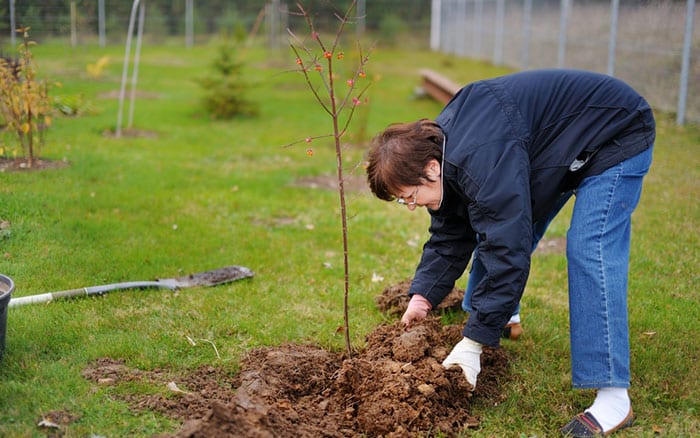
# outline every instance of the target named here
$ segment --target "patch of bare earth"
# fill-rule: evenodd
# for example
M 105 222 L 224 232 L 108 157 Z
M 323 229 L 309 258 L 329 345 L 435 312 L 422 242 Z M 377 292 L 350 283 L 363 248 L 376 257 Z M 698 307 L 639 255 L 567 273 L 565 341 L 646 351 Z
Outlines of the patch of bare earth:
M 68 426 L 76 421 L 80 420 L 81 416 L 64 410 L 57 410 L 53 411 L 50 411 L 42 415 L 36 425 L 44 430 L 47 438 L 54 438 L 63 437 Z
M 158 99 L 160 96 L 156 93 L 138 90 L 134 91 L 134 97 L 141 99 Z M 102 93 L 98 95 L 98 98 L 107 99 L 120 99 L 120 90 L 113 90 L 108 92 Z M 129 94 L 125 94 L 125 98 L 129 99 L 131 96 L 131 90 Z
M 184 423 L 177 433 L 158 435 L 162 437 L 374 437 L 416 437 L 439 432 L 452 437 L 467 428 L 478 426 L 479 421 L 471 415 L 471 401 L 476 397 L 499 403 L 503 399 L 499 386 L 507 374 L 508 357 L 503 350 L 484 349 L 478 388 L 473 392 L 460 371 L 455 369 L 446 370 L 440 365 L 454 344 L 461 339 L 461 325 L 442 326 L 438 313 L 407 330 L 397 321 L 381 325 L 366 337 L 366 346 L 351 357 L 310 345 L 287 344 L 279 346 L 253 349 L 242 361 L 240 371 L 235 377 L 209 365 L 186 375 L 176 375 L 166 370 L 141 371 L 129 368 L 120 360 L 100 359 L 83 371 L 86 378 L 102 385 L 117 385 L 128 380 L 142 380 L 168 389 L 156 394 L 115 395 L 127 401 L 134 411 L 153 410 Z M 408 280 L 385 290 L 377 300 L 379 307 L 388 314 L 399 315 L 405 309 Z M 459 307 L 462 292 L 456 289 L 443 307 Z
M 537 255 L 562 254 L 566 254 L 566 237 L 555 237 L 549 238 L 545 237 L 539 242 L 534 254 Z
M 121 132 L 119 137 L 118 137 L 113 129 L 110 129 L 103 131 L 103 136 L 110 138 L 158 138 L 160 136 L 154 131 L 152 131 L 134 128 L 124 128 Z
M 21 158 L 8 158 L 0 157 L 0 172 L 34 171 L 67 167 L 70 164 L 66 161 L 58 161 L 42 159 L 34 159 L 30 165 L 27 159 Z
M 336 175 L 319 175 L 321 176 L 305 177 L 300 178 L 293 183 L 293 185 L 307 188 L 332 190 L 337 191 L 339 186 L 338 180 Z M 369 192 L 369 187 L 366 180 L 366 176 L 350 173 L 344 175 L 343 182 L 344 190 L 348 192 Z

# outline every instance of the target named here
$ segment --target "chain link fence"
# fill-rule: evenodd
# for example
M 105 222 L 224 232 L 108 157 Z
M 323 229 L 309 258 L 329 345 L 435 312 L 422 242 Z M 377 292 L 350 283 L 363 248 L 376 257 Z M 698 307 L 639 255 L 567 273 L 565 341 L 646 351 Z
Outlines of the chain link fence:
M 694 6 L 695 1 L 667 1 L 531 0 L 433 0 L 432 49 L 460 56 L 488 60 L 497 65 L 505 65 L 519 69 L 548 68 L 578 68 L 610 74 L 625 80 L 647 98 L 654 108 L 676 115 L 677 122 L 681 124 L 685 121 L 700 122 L 700 25 L 692 26 L 700 17 L 700 12 Z
M 345 30 L 353 37 L 364 34 L 381 45 L 401 44 L 402 48 L 431 49 L 459 56 L 483 60 L 518 69 L 558 67 L 586 69 L 614 75 L 628 82 L 647 98 L 655 109 L 673 114 L 678 122 L 700 123 L 700 11 L 694 7 L 694 0 L 359 0 L 358 17 Z M 252 34 L 272 45 L 282 47 L 287 44 L 286 27 L 304 32 L 305 23 L 295 14 L 296 2 L 289 0 L 249 0 L 244 2 L 227 0 L 140 0 L 146 8 L 144 33 L 147 43 L 156 44 L 168 38 L 182 38 L 183 47 L 201 43 L 216 35 L 248 36 Z M 64 38 L 71 45 L 121 44 L 125 41 L 133 0 L 0 0 L 0 48 L 14 44 L 11 27 L 30 26 L 32 39 Z M 317 26 L 334 30 L 333 8 L 342 12 L 350 0 L 313 2 L 313 8 L 326 8 L 316 11 Z

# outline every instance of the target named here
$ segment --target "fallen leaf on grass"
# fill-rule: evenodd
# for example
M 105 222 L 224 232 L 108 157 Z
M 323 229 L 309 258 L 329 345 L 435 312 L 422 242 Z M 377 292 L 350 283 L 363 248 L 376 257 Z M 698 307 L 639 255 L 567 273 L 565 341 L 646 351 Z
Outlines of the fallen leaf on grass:
M 37 424 L 38 427 L 54 429 L 59 429 L 63 426 L 70 424 L 76 421 L 81 418 L 81 416 L 64 410 L 56 410 L 41 415 L 41 420 Z
M 60 428 L 60 425 L 57 424 L 49 420 L 43 419 L 37 424 L 38 427 L 53 428 Z
M 190 392 L 180 389 L 175 382 L 172 381 L 167 384 L 167 388 L 172 391 L 174 392 L 186 394 L 189 394 Z

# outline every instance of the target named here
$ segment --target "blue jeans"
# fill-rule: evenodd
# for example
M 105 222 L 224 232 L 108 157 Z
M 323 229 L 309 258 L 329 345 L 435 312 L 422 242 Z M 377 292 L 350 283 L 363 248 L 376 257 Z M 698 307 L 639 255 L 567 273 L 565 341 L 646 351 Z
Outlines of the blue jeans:
M 574 388 L 629 387 L 630 380 L 627 287 L 630 247 L 631 215 L 638 203 L 641 194 L 643 177 L 648 172 L 651 162 L 653 147 L 612 167 L 601 174 L 584 179 L 575 191 L 575 201 L 570 227 L 567 233 L 567 242 L 572 380 Z M 485 273 L 475 251 L 466 291 L 462 306 L 465 311 L 471 312 L 471 293 Z M 533 225 L 533 251 L 544 234 L 548 225 L 572 195 L 566 193 L 547 216 Z M 519 312 L 519 306 L 513 314 Z
M 651 164 L 653 147 L 612 167 L 601 174 L 584 179 L 575 192 L 576 197 L 570 227 L 567 234 L 567 246 L 572 380 L 574 388 L 629 387 L 630 381 L 629 338 L 627 300 L 627 289 L 630 249 L 631 216 L 639 201 L 642 189 L 642 181 Z
M 474 250 L 472 257 L 472 266 L 469 274 L 468 281 L 463 300 L 462 305 L 463 310 L 470 313 L 474 310 L 471 305 L 471 298 L 474 290 L 479 282 L 483 279 L 485 272 L 483 265 L 478 258 L 478 250 Z M 550 223 L 563 207 L 570 198 L 573 192 L 569 192 L 562 195 L 557 202 L 552 210 L 543 218 L 533 224 L 533 241 L 532 252 L 534 252 L 539 242 L 544 235 Z M 518 315 L 520 312 L 520 304 L 518 303 L 512 315 Z

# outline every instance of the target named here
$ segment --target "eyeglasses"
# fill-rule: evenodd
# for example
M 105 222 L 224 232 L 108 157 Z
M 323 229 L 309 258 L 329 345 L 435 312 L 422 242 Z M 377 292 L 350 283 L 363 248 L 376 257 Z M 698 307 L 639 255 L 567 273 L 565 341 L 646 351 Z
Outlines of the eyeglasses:
M 408 201 L 403 197 L 397 197 L 396 202 L 402 205 L 405 205 L 409 207 L 413 207 L 416 206 L 417 202 L 417 194 L 420 187 L 421 186 L 416 186 L 416 188 L 412 195 L 409 196 L 409 198 L 412 198 L 412 201 Z

